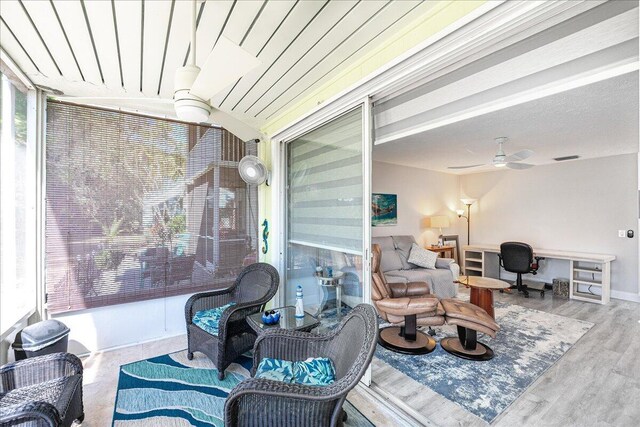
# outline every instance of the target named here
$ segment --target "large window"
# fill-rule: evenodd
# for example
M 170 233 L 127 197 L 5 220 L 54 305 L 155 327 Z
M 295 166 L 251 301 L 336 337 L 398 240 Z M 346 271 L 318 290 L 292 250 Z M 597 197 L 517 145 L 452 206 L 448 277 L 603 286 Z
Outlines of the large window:
M 0 89 L 0 226 L 0 333 L 4 333 L 17 322 L 35 309 L 36 300 L 34 234 L 35 226 L 35 179 L 31 179 L 35 173 L 34 141 L 27 141 L 27 93 L 21 90 L 11 82 L 8 76 L 0 73 L 1 82 Z
M 47 307 L 52 313 L 188 293 L 230 283 L 243 266 L 257 259 L 257 189 L 248 187 L 239 177 L 236 166 L 242 157 L 255 151 L 255 144 L 243 142 L 223 129 L 50 101 L 47 108 L 46 191 L 46 263 Z

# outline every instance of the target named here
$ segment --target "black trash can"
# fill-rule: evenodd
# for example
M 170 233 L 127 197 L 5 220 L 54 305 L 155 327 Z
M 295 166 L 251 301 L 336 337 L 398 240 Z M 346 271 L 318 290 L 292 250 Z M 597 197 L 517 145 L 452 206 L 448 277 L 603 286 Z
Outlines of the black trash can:
M 12 345 L 16 360 L 21 360 L 26 358 L 59 352 L 67 352 L 68 342 L 69 328 L 61 322 L 57 320 L 45 320 L 26 327 L 16 334 L 16 337 Z

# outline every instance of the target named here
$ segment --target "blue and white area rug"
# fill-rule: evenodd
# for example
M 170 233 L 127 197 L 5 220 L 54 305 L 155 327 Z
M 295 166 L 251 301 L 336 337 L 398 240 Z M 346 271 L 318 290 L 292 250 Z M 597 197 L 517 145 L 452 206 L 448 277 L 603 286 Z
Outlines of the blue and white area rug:
M 395 353 L 378 346 L 375 357 L 490 423 L 512 403 L 539 377 L 556 362 L 592 327 L 591 323 L 547 313 L 517 305 L 505 303 L 495 303 L 496 320 L 501 328 L 495 339 L 485 336 L 478 339 L 494 349 L 495 356 L 492 360 L 481 362 L 469 361 L 452 356 L 439 346 L 429 355 L 413 356 Z M 446 326 L 437 329 L 437 341 L 446 336 L 457 336 L 456 327 Z
M 121 366 L 113 422 L 113 427 L 122 427 L 163 426 L 180 427 L 194 426 L 199 427 L 224 426 L 224 402 L 230 391 L 240 382 L 248 377 L 252 364 L 252 357 L 242 356 L 226 370 L 225 380 L 220 381 L 217 376 L 218 372 L 211 361 L 198 352 L 192 361 L 188 361 L 185 350 Z M 372 423 L 346 400 L 343 406 L 348 415 L 347 426 L 372 427 Z

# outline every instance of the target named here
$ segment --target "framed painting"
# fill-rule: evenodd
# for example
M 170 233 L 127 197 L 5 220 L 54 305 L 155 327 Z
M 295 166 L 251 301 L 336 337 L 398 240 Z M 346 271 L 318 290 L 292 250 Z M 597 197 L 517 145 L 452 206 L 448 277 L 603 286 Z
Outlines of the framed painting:
M 397 194 L 388 194 L 372 193 L 371 210 L 372 220 L 371 222 L 372 226 L 384 226 L 397 225 Z
M 460 251 L 458 239 L 458 235 L 443 235 L 442 238 L 444 247 L 445 246 L 453 246 L 454 248 L 453 252 L 454 254 L 454 258 L 455 262 L 459 264 L 460 256 Z

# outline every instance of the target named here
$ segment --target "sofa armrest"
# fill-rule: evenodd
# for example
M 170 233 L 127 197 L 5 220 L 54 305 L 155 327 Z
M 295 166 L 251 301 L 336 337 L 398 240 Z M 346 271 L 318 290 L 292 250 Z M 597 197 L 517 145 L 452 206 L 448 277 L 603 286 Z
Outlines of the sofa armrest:
M 404 277 L 385 274 L 385 278 L 388 284 L 396 283 L 399 284 L 404 284 L 408 283 L 408 280 Z
M 455 260 L 451 258 L 437 258 L 436 261 L 436 265 L 435 263 L 436 268 L 449 268 L 449 265 L 456 262 L 455 261 Z
M 438 258 L 436 261 L 436 268 L 443 269 L 449 269 L 452 273 L 453 279 L 456 280 L 460 274 L 460 268 L 458 264 L 454 260 L 450 258 Z

